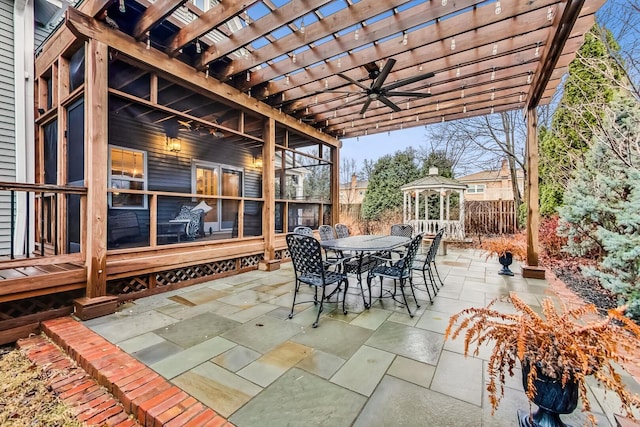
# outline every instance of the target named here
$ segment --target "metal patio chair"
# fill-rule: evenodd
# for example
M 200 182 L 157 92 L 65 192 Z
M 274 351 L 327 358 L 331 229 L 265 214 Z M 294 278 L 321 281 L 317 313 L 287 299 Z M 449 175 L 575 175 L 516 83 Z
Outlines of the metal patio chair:
M 369 289 L 369 307 L 371 304 L 371 282 L 374 277 L 379 277 L 381 285 L 380 298 L 382 298 L 383 290 L 383 278 L 389 278 L 394 280 L 394 287 L 391 296 L 395 299 L 397 287 L 397 281 L 399 281 L 403 300 L 398 302 L 403 303 L 406 307 L 409 313 L 410 317 L 414 316 L 408 304 L 404 290 L 407 279 L 409 282 L 409 288 L 411 289 L 417 308 L 421 308 L 415 296 L 414 290 L 412 284 L 412 272 L 411 267 L 413 263 L 419 247 L 422 241 L 422 235 L 418 234 L 411 241 L 404 255 L 399 260 L 392 260 L 386 257 L 380 257 L 372 254 L 372 258 L 376 258 L 385 263 L 381 264 L 369 271 L 367 278 L 367 285 Z M 385 264 L 391 261 L 391 265 Z
M 315 305 L 320 304 L 316 319 L 312 326 L 317 328 L 320 315 L 323 310 L 323 306 L 324 302 L 327 297 L 326 291 L 326 287 L 334 284 L 338 287 L 329 295 L 335 294 L 339 296 L 342 282 L 345 287 L 343 293 L 342 309 L 344 314 L 348 314 L 345 307 L 345 302 L 348 285 L 348 279 L 346 274 L 329 270 L 323 259 L 320 243 L 313 237 L 295 233 L 291 233 L 286 236 L 287 244 L 294 268 L 295 276 L 295 286 L 294 295 L 291 312 L 288 317 L 293 318 L 295 305 L 304 303 L 313 302 Z M 314 297 L 313 300 L 296 302 L 296 298 L 302 283 L 315 287 Z M 322 288 L 322 295 L 318 299 L 318 288 Z
M 349 237 L 349 231 L 348 227 L 344 224 L 339 223 L 335 225 L 335 231 L 338 238 L 344 238 Z
M 310 227 L 302 226 L 298 226 L 294 228 L 293 233 L 305 235 L 309 236 L 313 236 L 313 231 Z
M 413 234 L 413 228 L 411 225 L 407 224 L 394 224 L 393 226 L 392 224 L 390 231 L 390 235 L 395 236 L 401 236 L 411 238 Z
M 433 304 L 431 292 L 429 289 L 429 283 L 433 291 L 433 298 L 437 295 L 439 288 L 435 280 L 434 270 L 437 272 L 435 265 L 435 258 L 437 254 L 439 244 L 445 229 L 441 229 L 434 238 L 424 258 L 420 257 L 416 257 L 411 267 L 412 271 L 421 271 L 423 277 L 425 289 L 428 294 L 430 302 Z M 419 289 L 420 284 L 416 284 L 412 282 L 412 286 L 417 289 Z

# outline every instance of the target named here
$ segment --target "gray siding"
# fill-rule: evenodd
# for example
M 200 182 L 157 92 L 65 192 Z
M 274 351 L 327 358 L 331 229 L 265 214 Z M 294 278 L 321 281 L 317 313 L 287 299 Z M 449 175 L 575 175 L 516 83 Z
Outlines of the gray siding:
M 145 151 L 147 155 L 148 176 L 147 183 L 149 191 L 165 191 L 191 193 L 191 165 L 192 159 L 224 164 L 244 169 L 244 196 L 249 197 L 261 197 L 262 188 L 261 173 L 250 166 L 253 161 L 252 153 L 247 149 L 207 135 L 200 136 L 192 132 L 181 132 L 182 149 L 178 154 L 167 152 L 165 145 L 165 133 L 161 126 L 134 120 L 122 114 L 111 114 L 109 120 L 109 144 Z M 189 199 L 182 201 L 175 198 L 158 198 L 158 222 L 165 222 L 175 217 L 182 203 L 192 203 Z M 148 233 L 149 214 L 147 210 L 131 210 L 136 213 L 141 229 Z M 260 211 L 252 213 L 260 216 Z
M 35 24 L 34 33 L 34 49 L 37 50 L 42 44 L 46 39 L 48 37 L 52 30 L 47 28 L 44 26 L 38 23 Z
M 14 70 L 14 43 L 13 0 L 0 0 L 0 181 L 15 181 L 16 174 L 15 167 L 15 115 Z M 0 253 L 5 254 L 9 252 L 10 228 L 10 206 L 8 194 L 0 194 Z

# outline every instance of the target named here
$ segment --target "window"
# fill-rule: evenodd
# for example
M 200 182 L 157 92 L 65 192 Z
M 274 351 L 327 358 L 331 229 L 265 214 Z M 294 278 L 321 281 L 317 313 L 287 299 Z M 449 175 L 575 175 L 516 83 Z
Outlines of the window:
M 110 146 L 109 157 L 110 172 L 109 177 L 109 184 L 111 188 L 116 189 L 147 190 L 147 175 L 146 152 L 122 147 Z M 113 192 L 109 197 L 109 206 L 113 208 L 142 209 L 147 209 L 147 199 L 145 195 Z
M 192 168 L 192 189 L 194 193 L 213 196 L 243 197 L 243 169 L 235 167 L 202 161 L 194 161 Z M 239 208 L 239 204 L 238 200 L 227 200 L 203 199 L 212 209 L 205 216 L 205 230 L 217 231 L 234 229 L 237 225 Z
M 474 194 L 480 193 L 484 193 L 485 191 L 486 186 L 483 184 L 470 184 L 468 188 L 467 193 Z

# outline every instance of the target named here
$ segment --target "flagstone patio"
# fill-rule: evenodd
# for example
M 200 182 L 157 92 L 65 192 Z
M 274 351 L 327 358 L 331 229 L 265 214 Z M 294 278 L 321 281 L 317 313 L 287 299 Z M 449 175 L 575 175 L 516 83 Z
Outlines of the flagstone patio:
M 377 301 L 366 311 L 354 276 L 350 281 L 346 315 L 334 304 L 327 304 L 317 329 L 311 328 L 317 312 L 313 304 L 298 305 L 293 319 L 288 320 L 295 277 L 290 262 L 273 272 L 253 271 L 134 301 L 121 306 L 115 314 L 83 322 L 87 327 L 119 347 L 239 427 L 292 426 L 516 426 L 516 410 L 529 408 L 518 374 L 509 380 L 499 410 L 492 416 L 486 393 L 486 364 L 488 350 L 475 357 L 463 357 L 462 340 L 444 341 L 444 333 L 449 317 L 464 308 L 487 304 L 494 298 L 514 291 L 530 305 L 539 308 L 541 298 L 555 295 L 544 280 L 525 279 L 518 273 L 513 277 L 498 276 L 499 264 L 471 250 L 450 249 L 447 256 L 438 256 L 437 263 L 445 284 L 431 306 L 425 294 L 418 294 L 421 306 L 414 318 L 409 317 L 404 307 L 389 299 Z M 615 396 L 591 384 L 592 408 L 600 426 L 616 425 L 612 415 L 618 411 Z M 585 415 L 578 410 L 562 418 L 577 427 L 585 423 Z M 632 390 L 640 393 L 640 387 L 630 375 L 625 378 Z M 499 302 L 496 307 L 510 311 L 510 304 Z M 313 292 L 304 285 L 303 292 Z

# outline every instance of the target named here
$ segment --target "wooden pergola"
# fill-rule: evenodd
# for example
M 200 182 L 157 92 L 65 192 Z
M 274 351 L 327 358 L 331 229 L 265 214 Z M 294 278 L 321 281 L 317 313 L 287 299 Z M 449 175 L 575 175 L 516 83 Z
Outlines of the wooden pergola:
M 152 70 L 161 70 L 187 83 L 192 91 L 211 94 L 224 103 L 266 117 L 323 143 L 339 145 L 339 139 L 518 109 L 525 111 L 527 122 L 528 269 L 526 274 L 536 274 L 538 211 L 538 151 L 536 106 L 549 102 L 604 0 L 501 0 L 438 0 L 418 1 L 396 0 L 294 0 L 287 2 L 260 0 L 210 2 L 179 0 L 87 0 L 77 10 L 69 7 L 64 24 L 66 28 L 46 43 L 36 62 L 36 75 L 44 73 L 61 52 L 80 41 L 90 41 L 88 67 L 98 71 L 94 79 L 106 79 L 99 62 L 130 58 Z M 201 116 L 177 104 L 163 111 L 239 137 L 239 144 L 252 139 L 244 121 L 236 127 L 225 125 L 223 111 L 214 118 Z M 105 134 L 104 123 L 93 121 L 107 95 L 88 89 L 87 102 L 94 111 L 87 116 L 88 139 Z M 265 139 L 264 188 L 274 185 L 268 169 L 273 163 L 269 137 Z M 126 93 L 118 92 L 118 85 L 124 87 L 137 77 L 132 74 L 110 82 L 111 93 L 127 99 Z M 90 218 L 94 203 L 102 204 L 103 193 L 94 198 L 89 189 L 88 212 Z M 104 250 L 89 248 L 89 258 L 104 259 Z M 147 107 L 161 108 L 152 94 Z M 389 88 L 386 99 L 373 89 Z M 152 79 L 154 94 L 163 89 Z M 265 192 L 265 202 L 269 205 L 271 196 Z M 376 80 L 381 73 L 385 76 L 384 82 Z M 94 183 L 105 176 L 93 176 Z M 102 271 L 98 263 L 93 274 Z M 331 184 L 336 195 L 338 183 Z M 331 160 L 338 165 L 338 155 Z

